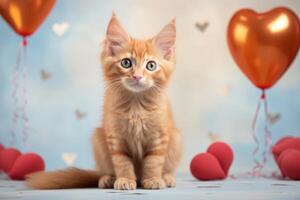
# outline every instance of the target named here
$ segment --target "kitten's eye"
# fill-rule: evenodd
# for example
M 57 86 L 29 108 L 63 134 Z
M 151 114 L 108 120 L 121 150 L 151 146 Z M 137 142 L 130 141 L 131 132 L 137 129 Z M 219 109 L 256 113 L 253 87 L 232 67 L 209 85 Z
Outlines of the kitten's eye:
M 156 70 L 157 66 L 155 62 L 153 61 L 149 61 L 146 66 L 146 69 L 150 71 L 152 71 Z
M 121 65 L 122 67 L 127 69 L 131 67 L 132 67 L 132 63 L 130 59 L 128 58 L 123 58 L 121 61 Z

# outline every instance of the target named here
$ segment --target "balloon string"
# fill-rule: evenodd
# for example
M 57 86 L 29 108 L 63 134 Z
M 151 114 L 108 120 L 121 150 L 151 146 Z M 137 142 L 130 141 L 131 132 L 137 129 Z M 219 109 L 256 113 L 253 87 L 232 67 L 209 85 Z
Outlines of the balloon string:
M 22 69 L 23 82 L 22 87 L 22 95 L 21 97 L 23 101 L 21 106 L 21 110 L 23 123 L 22 133 L 23 137 L 23 144 L 26 144 L 28 137 L 29 121 L 27 111 L 28 100 L 27 99 L 27 82 L 28 76 L 27 57 L 27 47 L 28 43 L 26 37 L 24 37 L 22 42 L 23 48 L 23 53 L 24 57 Z
M 264 109 L 265 119 L 264 128 L 265 136 L 264 134 L 265 143 L 263 153 L 263 164 L 264 166 L 267 162 L 268 158 L 271 153 L 272 141 L 272 134 L 270 130 L 269 131 L 269 127 L 268 112 L 268 105 L 267 98 L 265 98 L 263 99 L 264 105 Z
M 262 154 L 262 160 L 260 164 L 259 162 L 259 174 L 263 168 L 266 164 L 268 160 L 269 155 L 271 154 L 272 138 L 272 134 L 270 130 L 269 131 L 268 109 L 268 105 L 267 98 L 265 94 L 265 93 L 264 89 L 261 98 L 262 103 L 263 101 L 264 113 L 264 118 L 265 116 L 264 125 L 264 146 Z
M 10 143 L 11 145 L 15 145 L 16 143 L 16 131 L 17 123 L 19 119 L 19 112 L 18 105 L 19 101 L 18 97 L 19 85 L 19 72 L 22 59 L 23 56 L 22 53 L 23 42 L 22 42 L 18 50 L 17 58 L 16 63 L 13 69 L 13 72 L 11 77 L 12 91 L 11 96 L 13 100 L 13 104 L 14 108 L 13 109 L 13 114 L 12 118 L 13 128 L 11 132 L 11 139 Z
M 269 156 L 271 152 L 272 140 L 272 134 L 268 126 L 268 107 L 267 98 L 264 90 L 263 90 L 259 101 L 256 110 L 252 124 L 252 136 L 256 146 L 252 154 L 253 154 L 253 159 L 255 164 L 251 171 L 238 175 L 230 175 L 231 178 L 235 179 L 239 177 L 255 177 L 274 178 L 278 178 L 279 176 L 274 173 L 273 172 L 270 176 L 266 175 L 263 175 L 261 172 L 268 160 Z M 261 107 L 262 102 L 263 102 L 264 114 L 265 115 L 264 130 L 265 134 L 264 135 L 264 146 L 262 154 L 262 160 L 260 161 L 256 157 L 259 151 L 260 143 L 259 145 L 259 140 L 256 133 L 256 126 L 258 117 Z
M 265 97 L 264 93 L 263 93 L 257 105 L 256 111 L 254 117 L 252 124 L 252 136 L 254 141 L 256 145 L 256 146 L 253 152 L 252 153 L 253 160 L 255 164 L 253 168 L 252 169 L 251 174 L 254 176 L 259 176 L 260 172 L 262 168 L 260 161 L 257 159 L 257 155 L 259 151 L 260 143 L 259 145 L 259 140 L 257 136 L 256 130 L 256 126 L 258 117 L 261 107 L 261 100 L 265 98 Z

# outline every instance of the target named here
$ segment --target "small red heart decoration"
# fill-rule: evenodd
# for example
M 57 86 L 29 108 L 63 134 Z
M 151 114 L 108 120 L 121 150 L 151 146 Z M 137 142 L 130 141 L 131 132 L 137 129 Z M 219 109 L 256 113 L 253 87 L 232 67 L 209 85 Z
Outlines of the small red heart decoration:
M 281 169 L 284 174 L 285 175 L 291 179 L 296 180 L 300 180 L 300 151 L 295 149 L 288 149 L 281 153 L 281 154 L 279 157 L 279 165 Z
M 40 171 L 44 171 L 45 167 L 45 164 L 41 156 L 38 155 L 34 153 L 27 153 L 21 156 L 16 160 L 14 165 L 8 174 L 9 175 L 11 179 L 18 180 L 24 180 L 26 175 L 27 175 L 34 172 Z
M 192 160 L 190 165 L 190 169 L 193 176 L 200 180 L 210 180 L 225 179 L 227 176 L 228 172 L 233 160 L 234 155 L 232 150 L 228 144 L 221 142 L 216 142 L 212 144 L 211 144 L 207 150 L 207 153 L 201 153 L 195 156 Z
M 12 148 L 7 148 L 9 149 L 5 149 L 1 151 L 0 152 L 0 170 L 2 170 L 7 173 L 10 171 L 14 164 L 17 158 L 21 156 L 21 152 L 16 149 Z

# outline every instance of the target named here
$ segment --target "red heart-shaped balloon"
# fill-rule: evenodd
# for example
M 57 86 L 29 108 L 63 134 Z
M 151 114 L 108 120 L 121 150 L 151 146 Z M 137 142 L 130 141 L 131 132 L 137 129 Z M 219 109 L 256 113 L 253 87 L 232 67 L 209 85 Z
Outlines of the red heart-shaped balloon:
M 31 35 L 41 24 L 45 19 L 52 9 L 55 3 L 55 0 L 0 0 L 0 14 L 3 18 L 15 31 L 17 33 L 25 37 Z
M 289 151 L 286 150 L 293 149 L 300 150 L 300 138 L 298 137 L 287 136 L 287 137 L 282 138 L 276 143 L 272 149 L 272 152 L 274 156 L 276 162 L 280 170 L 283 177 L 287 176 L 286 175 L 286 174 L 281 166 L 281 162 L 282 160 Z
M 284 137 L 278 140 L 274 146 L 276 146 L 282 143 L 282 142 L 286 142 L 284 141 L 295 138 L 292 136 L 287 136 L 285 137 Z
M 297 54 L 300 43 L 300 24 L 298 16 L 290 9 L 283 7 L 278 7 L 263 13 L 258 13 L 252 10 L 246 9 L 242 9 L 235 13 L 228 26 L 227 37 L 228 45 L 231 53 L 235 61 L 241 70 L 250 80 L 256 87 L 263 89 L 267 89 L 273 86 L 287 70 Z
M 7 173 L 10 171 L 14 164 L 16 160 L 20 155 L 21 157 L 21 152 L 16 149 L 12 148 L 7 148 L 9 149 L 5 149 L 0 152 L 0 170 L 2 170 Z
M 290 149 L 287 149 L 281 153 L 277 158 L 276 161 L 277 165 L 280 170 L 281 173 L 283 177 L 286 177 L 286 175 L 284 171 L 281 166 L 282 161 L 286 154 L 288 154 Z
M 281 153 L 281 154 L 278 159 L 279 164 L 280 168 L 284 174 L 285 175 L 291 179 L 296 180 L 300 180 L 300 151 L 295 149 L 288 149 Z
M 233 160 L 233 152 L 230 147 L 230 146 L 225 143 L 221 142 L 215 142 L 207 149 L 207 153 L 202 153 L 195 156 L 192 160 L 190 165 L 190 169 L 193 176 L 200 180 L 210 180 L 223 179 L 227 177 L 228 172 Z
M 272 152 L 276 160 L 281 153 L 287 149 L 296 149 L 300 150 L 300 138 L 298 137 L 286 137 L 277 142 L 277 144 L 272 148 Z
M 209 153 L 200 153 L 193 158 L 190 165 L 190 169 L 193 176 L 200 180 L 207 180 L 224 179 L 226 176 L 217 158 L 213 155 Z
M 272 151 L 274 158 L 280 170 L 283 177 L 285 177 L 285 175 L 281 168 L 280 167 L 279 163 L 278 162 L 278 158 L 280 154 L 279 153 L 277 149 L 276 151 L 276 146 L 280 145 L 285 142 L 294 138 L 295 137 L 289 136 L 285 136 L 287 137 L 284 137 L 278 140 L 274 146 L 273 145 Z
M 27 175 L 31 173 L 39 171 L 43 171 L 45 169 L 45 165 L 43 160 L 42 157 L 34 153 L 26 153 L 18 158 L 15 162 L 14 166 L 12 168 L 8 173 L 11 179 L 18 180 L 24 180 L 26 176 Z
M 5 148 L 1 143 L 0 146 L 0 151 L 4 150 Z
M 208 150 L 206 151 L 212 154 L 217 158 L 220 163 L 220 164 L 226 175 L 227 176 L 228 171 L 233 161 L 233 152 L 229 145 L 225 143 L 221 142 L 216 142 L 209 146 Z

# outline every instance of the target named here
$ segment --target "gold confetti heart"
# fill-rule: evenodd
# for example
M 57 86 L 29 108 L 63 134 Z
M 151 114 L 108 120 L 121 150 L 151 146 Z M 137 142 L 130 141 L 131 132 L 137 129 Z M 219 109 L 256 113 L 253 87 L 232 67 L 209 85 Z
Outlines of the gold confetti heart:
M 220 134 L 212 132 L 210 132 L 209 131 L 208 136 L 211 141 L 211 142 L 215 142 L 219 140 L 220 140 Z
M 218 95 L 223 97 L 228 96 L 229 93 L 231 89 L 231 86 L 227 85 L 224 85 L 222 86 L 217 89 L 217 93 Z
M 195 24 L 196 28 L 202 32 L 206 32 L 205 31 L 209 25 L 209 22 L 205 22 L 201 23 L 200 22 L 196 22 Z
M 83 112 L 78 109 L 75 110 L 75 115 L 78 120 L 80 120 L 86 117 L 87 115 L 87 113 Z
M 40 71 L 40 76 L 43 81 L 46 81 L 52 78 L 52 74 L 49 72 L 43 69 Z
M 61 154 L 61 157 L 64 162 L 67 166 L 72 166 L 75 162 L 77 158 L 77 154 L 72 152 L 71 153 L 65 152 Z
M 268 121 L 272 124 L 276 124 L 281 118 L 281 114 L 279 113 L 268 113 L 267 117 Z
M 56 35 L 61 36 L 63 36 L 68 29 L 69 29 L 70 25 L 68 22 L 64 22 L 62 23 L 56 23 L 52 25 L 52 29 Z

